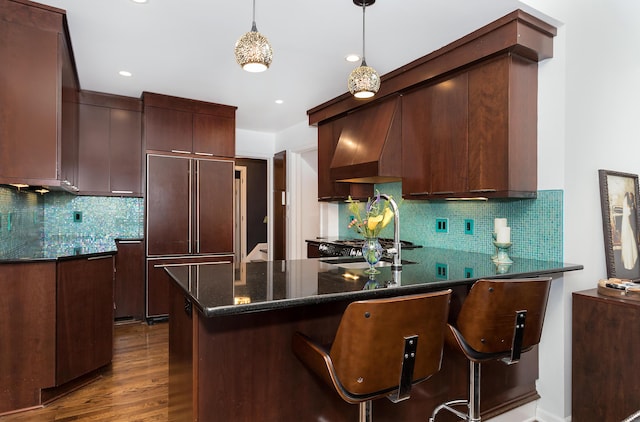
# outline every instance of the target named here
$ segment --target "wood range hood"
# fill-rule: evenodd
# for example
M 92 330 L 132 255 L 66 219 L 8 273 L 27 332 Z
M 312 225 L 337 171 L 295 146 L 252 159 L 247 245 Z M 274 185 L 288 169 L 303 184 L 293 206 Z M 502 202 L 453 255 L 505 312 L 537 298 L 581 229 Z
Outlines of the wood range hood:
M 381 183 L 401 181 L 401 105 L 399 96 L 393 96 L 379 103 L 374 107 L 367 107 L 353 112 L 347 115 L 342 126 L 330 167 L 331 179 L 339 182 L 362 183 Z

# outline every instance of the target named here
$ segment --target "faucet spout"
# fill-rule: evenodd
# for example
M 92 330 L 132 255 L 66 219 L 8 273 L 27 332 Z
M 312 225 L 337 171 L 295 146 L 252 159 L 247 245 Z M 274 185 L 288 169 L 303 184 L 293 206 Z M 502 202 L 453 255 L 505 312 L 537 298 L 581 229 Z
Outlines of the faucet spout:
M 386 194 L 380 194 L 380 197 L 384 198 L 388 201 L 391 206 L 392 210 L 394 214 L 394 240 L 393 249 L 388 252 L 393 253 L 393 263 L 391 269 L 393 271 L 401 271 L 402 267 L 401 260 L 401 254 L 400 231 L 400 222 L 399 209 L 397 204 L 393 198 Z

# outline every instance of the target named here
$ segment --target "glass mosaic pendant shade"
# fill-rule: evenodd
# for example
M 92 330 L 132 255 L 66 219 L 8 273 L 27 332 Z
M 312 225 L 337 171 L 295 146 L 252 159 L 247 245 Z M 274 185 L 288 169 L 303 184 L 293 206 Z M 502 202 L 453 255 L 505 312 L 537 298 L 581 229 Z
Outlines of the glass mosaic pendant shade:
M 235 45 L 235 57 L 238 64 L 245 70 L 249 72 L 261 72 L 266 70 L 272 62 L 273 52 L 272 48 L 267 38 L 257 31 L 255 19 L 255 0 L 253 2 L 253 20 L 251 30 L 240 37 Z
M 361 65 L 352 71 L 348 79 L 348 88 L 351 94 L 358 98 L 369 98 L 374 96 L 378 91 L 380 87 L 380 78 L 377 72 L 371 67 L 367 66 L 365 55 L 365 11 L 366 7 L 373 4 L 376 0 L 352 0 L 358 6 L 362 6 L 363 14 L 363 48 L 362 61 Z

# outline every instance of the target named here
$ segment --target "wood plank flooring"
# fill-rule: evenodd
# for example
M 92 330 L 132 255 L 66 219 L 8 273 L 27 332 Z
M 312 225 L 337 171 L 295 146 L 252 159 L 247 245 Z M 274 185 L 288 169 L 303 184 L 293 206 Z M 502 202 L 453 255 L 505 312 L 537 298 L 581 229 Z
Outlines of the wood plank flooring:
M 115 325 L 114 356 L 111 367 L 100 378 L 65 396 L 53 401 L 44 407 L 0 417 L 0 422 L 24 422 L 109 421 L 125 421 L 129 422 L 140 421 L 167 421 L 168 417 L 167 405 L 168 399 L 168 323 L 149 325 L 139 322 Z

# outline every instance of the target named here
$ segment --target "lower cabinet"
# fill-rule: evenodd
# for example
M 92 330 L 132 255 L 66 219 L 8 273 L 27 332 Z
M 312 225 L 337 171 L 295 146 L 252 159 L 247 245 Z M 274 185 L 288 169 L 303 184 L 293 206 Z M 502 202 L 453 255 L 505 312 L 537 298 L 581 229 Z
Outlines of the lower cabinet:
M 118 253 L 115 259 L 115 268 L 116 266 L 114 292 L 115 312 L 114 316 L 115 320 L 126 319 L 142 320 L 145 312 L 144 303 L 144 281 L 145 261 L 144 244 L 143 240 L 116 240 L 116 244 Z
M 50 261 L 0 264 L 0 415 L 41 405 L 66 393 L 77 386 L 82 380 L 76 380 L 110 363 L 113 355 L 113 300 L 114 260 L 113 253 L 107 254 Z
M 56 385 L 58 386 L 110 363 L 113 355 L 113 306 L 114 258 L 112 254 L 93 257 L 60 261 L 57 266 L 56 336 Z
M 572 322 L 572 422 L 608 421 L 621 421 L 640 410 L 640 378 L 634 363 L 634 354 L 640 347 L 640 338 L 637 323 L 640 319 L 640 302 L 631 300 L 599 295 L 595 289 L 573 293 Z

